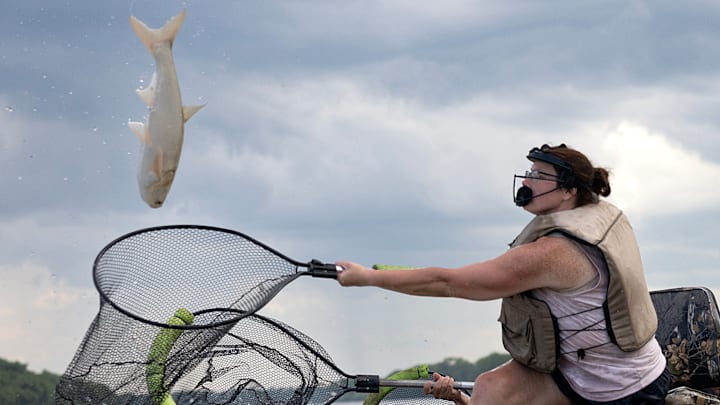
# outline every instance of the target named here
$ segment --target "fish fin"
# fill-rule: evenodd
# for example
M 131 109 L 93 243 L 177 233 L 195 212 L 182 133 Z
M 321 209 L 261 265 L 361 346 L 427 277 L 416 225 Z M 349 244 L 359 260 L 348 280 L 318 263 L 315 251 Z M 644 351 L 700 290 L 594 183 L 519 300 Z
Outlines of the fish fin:
M 129 121 L 127 124 L 128 128 L 132 131 L 142 144 L 149 145 L 151 141 L 149 131 L 144 123 L 138 122 Z
M 171 45 L 184 20 L 186 11 L 184 8 L 179 14 L 173 17 L 164 24 L 161 28 L 155 29 L 148 27 L 145 23 L 133 16 L 129 17 L 131 27 L 138 37 L 152 54 L 153 45 L 159 42 L 170 42 Z
M 184 122 L 186 122 L 198 111 L 205 106 L 204 104 L 202 105 L 195 105 L 183 106 L 183 118 Z
M 152 107 L 154 103 L 155 95 L 155 91 L 157 83 L 157 74 L 158 73 L 154 72 L 150 84 L 145 88 L 141 89 L 137 89 L 136 92 L 140 97 L 147 105 Z

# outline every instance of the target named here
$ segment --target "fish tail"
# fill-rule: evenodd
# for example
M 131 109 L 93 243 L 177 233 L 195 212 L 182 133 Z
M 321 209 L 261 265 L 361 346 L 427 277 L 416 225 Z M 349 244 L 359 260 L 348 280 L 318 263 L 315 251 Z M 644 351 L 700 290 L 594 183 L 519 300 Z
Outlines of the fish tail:
M 180 13 L 169 20 L 160 28 L 155 29 L 148 27 L 145 23 L 133 16 L 130 16 L 130 23 L 133 30 L 146 47 L 152 52 L 153 45 L 162 42 L 169 42 L 172 44 L 184 20 L 186 12 L 184 8 Z

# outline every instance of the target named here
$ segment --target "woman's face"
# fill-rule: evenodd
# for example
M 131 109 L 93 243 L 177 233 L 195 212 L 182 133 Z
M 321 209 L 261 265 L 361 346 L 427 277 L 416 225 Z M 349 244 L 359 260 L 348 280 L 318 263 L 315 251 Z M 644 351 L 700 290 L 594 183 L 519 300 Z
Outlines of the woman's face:
M 532 164 L 530 171 L 530 176 L 522 181 L 522 185 L 529 187 L 532 191 L 533 199 L 522 208 L 536 215 L 546 214 L 567 209 L 574 209 L 574 201 L 569 201 L 574 194 L 567 190 L 559 187 L 557 182 L 558 178 L 558 174 L 554 166 L 548 163 L 536 161 Z

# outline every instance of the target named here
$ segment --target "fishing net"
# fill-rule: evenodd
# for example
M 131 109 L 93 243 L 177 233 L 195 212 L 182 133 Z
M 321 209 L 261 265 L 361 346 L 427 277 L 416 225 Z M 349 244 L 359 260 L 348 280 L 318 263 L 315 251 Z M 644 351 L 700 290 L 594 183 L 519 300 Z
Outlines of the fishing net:
M 243 316 L 256 311 L 271 299 L 286 285 L 301 275 L 333 277 L 336 273 L 334 265 L 325 265 L 319 262 L 302 263 L 294 260 L 250 237 L 235 231 L 215 227 L 191 225 L 172 225 L 144 229 L 129 233 L 108 244 L 98 255 L 93 266 L 93 279 L 102 299 L 129 317 L 158 326 L 166 326 L 167 318 L 178 308 L 185 308 L 192 312 L 213 309 L 228 309 L 233 311 L 216 311 L 214 316 L 196 320 L 192 325 L 175 325 L 176 328 L 200 328 L 232 323 Z
M 304 273 L 298 268 L 305 267 L 325 278 L 336 269 L 314 262 L 308 264 L 298 263 L 239 233 L 218 228 L 195 226 L 168 226 L 136 231 L 115 240 L 102 250 L 94 263 L 93 277 L 100 296 L 100 308 L 75 355 L 56 388 L 56 404 L 151 404 L 155 405 L 198 404 L 330 404 L 349 391 L 375 392 L 379 381 L 375 376 L 349 375 L 338 368 L 323 348 L 308 336 L 281 322 L 254 313 L 283 286 Z M 420 389 L 398 389 L 382 400 L 383 404 L 399 403 L 430 404 L 437 402 L 432 397 L 421 397 Z
M 117 312 L 112 306 L 103 305 L 79 349 L 56 389 L 56 404 L 279 404 L 330 404 L 348 392 L 375 392 L 378 387 L 372 382 L 374 376 L 349 375 L 336 366 L 327 352 L 315 341 L 301 332 L 279 321 L 256 314 L 243 317 L 232 326 L 211 327 L 202 329 L 175 330 L 142 323 Z M 437 404 L 446 403 L 424 395 L 416 388 L 397 388 L 382 400 L 382 404 Z M 167 333 L 177 331 L 176 336 L 163 340 Z M 200 313 L 194 318 L 218 314 Z

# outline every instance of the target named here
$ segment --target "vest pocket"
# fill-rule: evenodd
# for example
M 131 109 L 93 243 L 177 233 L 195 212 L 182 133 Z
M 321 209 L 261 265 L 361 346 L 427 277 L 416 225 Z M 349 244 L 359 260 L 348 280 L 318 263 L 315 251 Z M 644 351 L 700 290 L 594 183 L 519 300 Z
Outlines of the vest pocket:
M 503 299 L 499 320 L 502 326 L 502 338 L 504 347 L 516 361 L 542 373 L 550 373 L 556 368 L 557 350 L 555 327 L 555 321 L 546 303 L 528 296 L 522 294 Z

